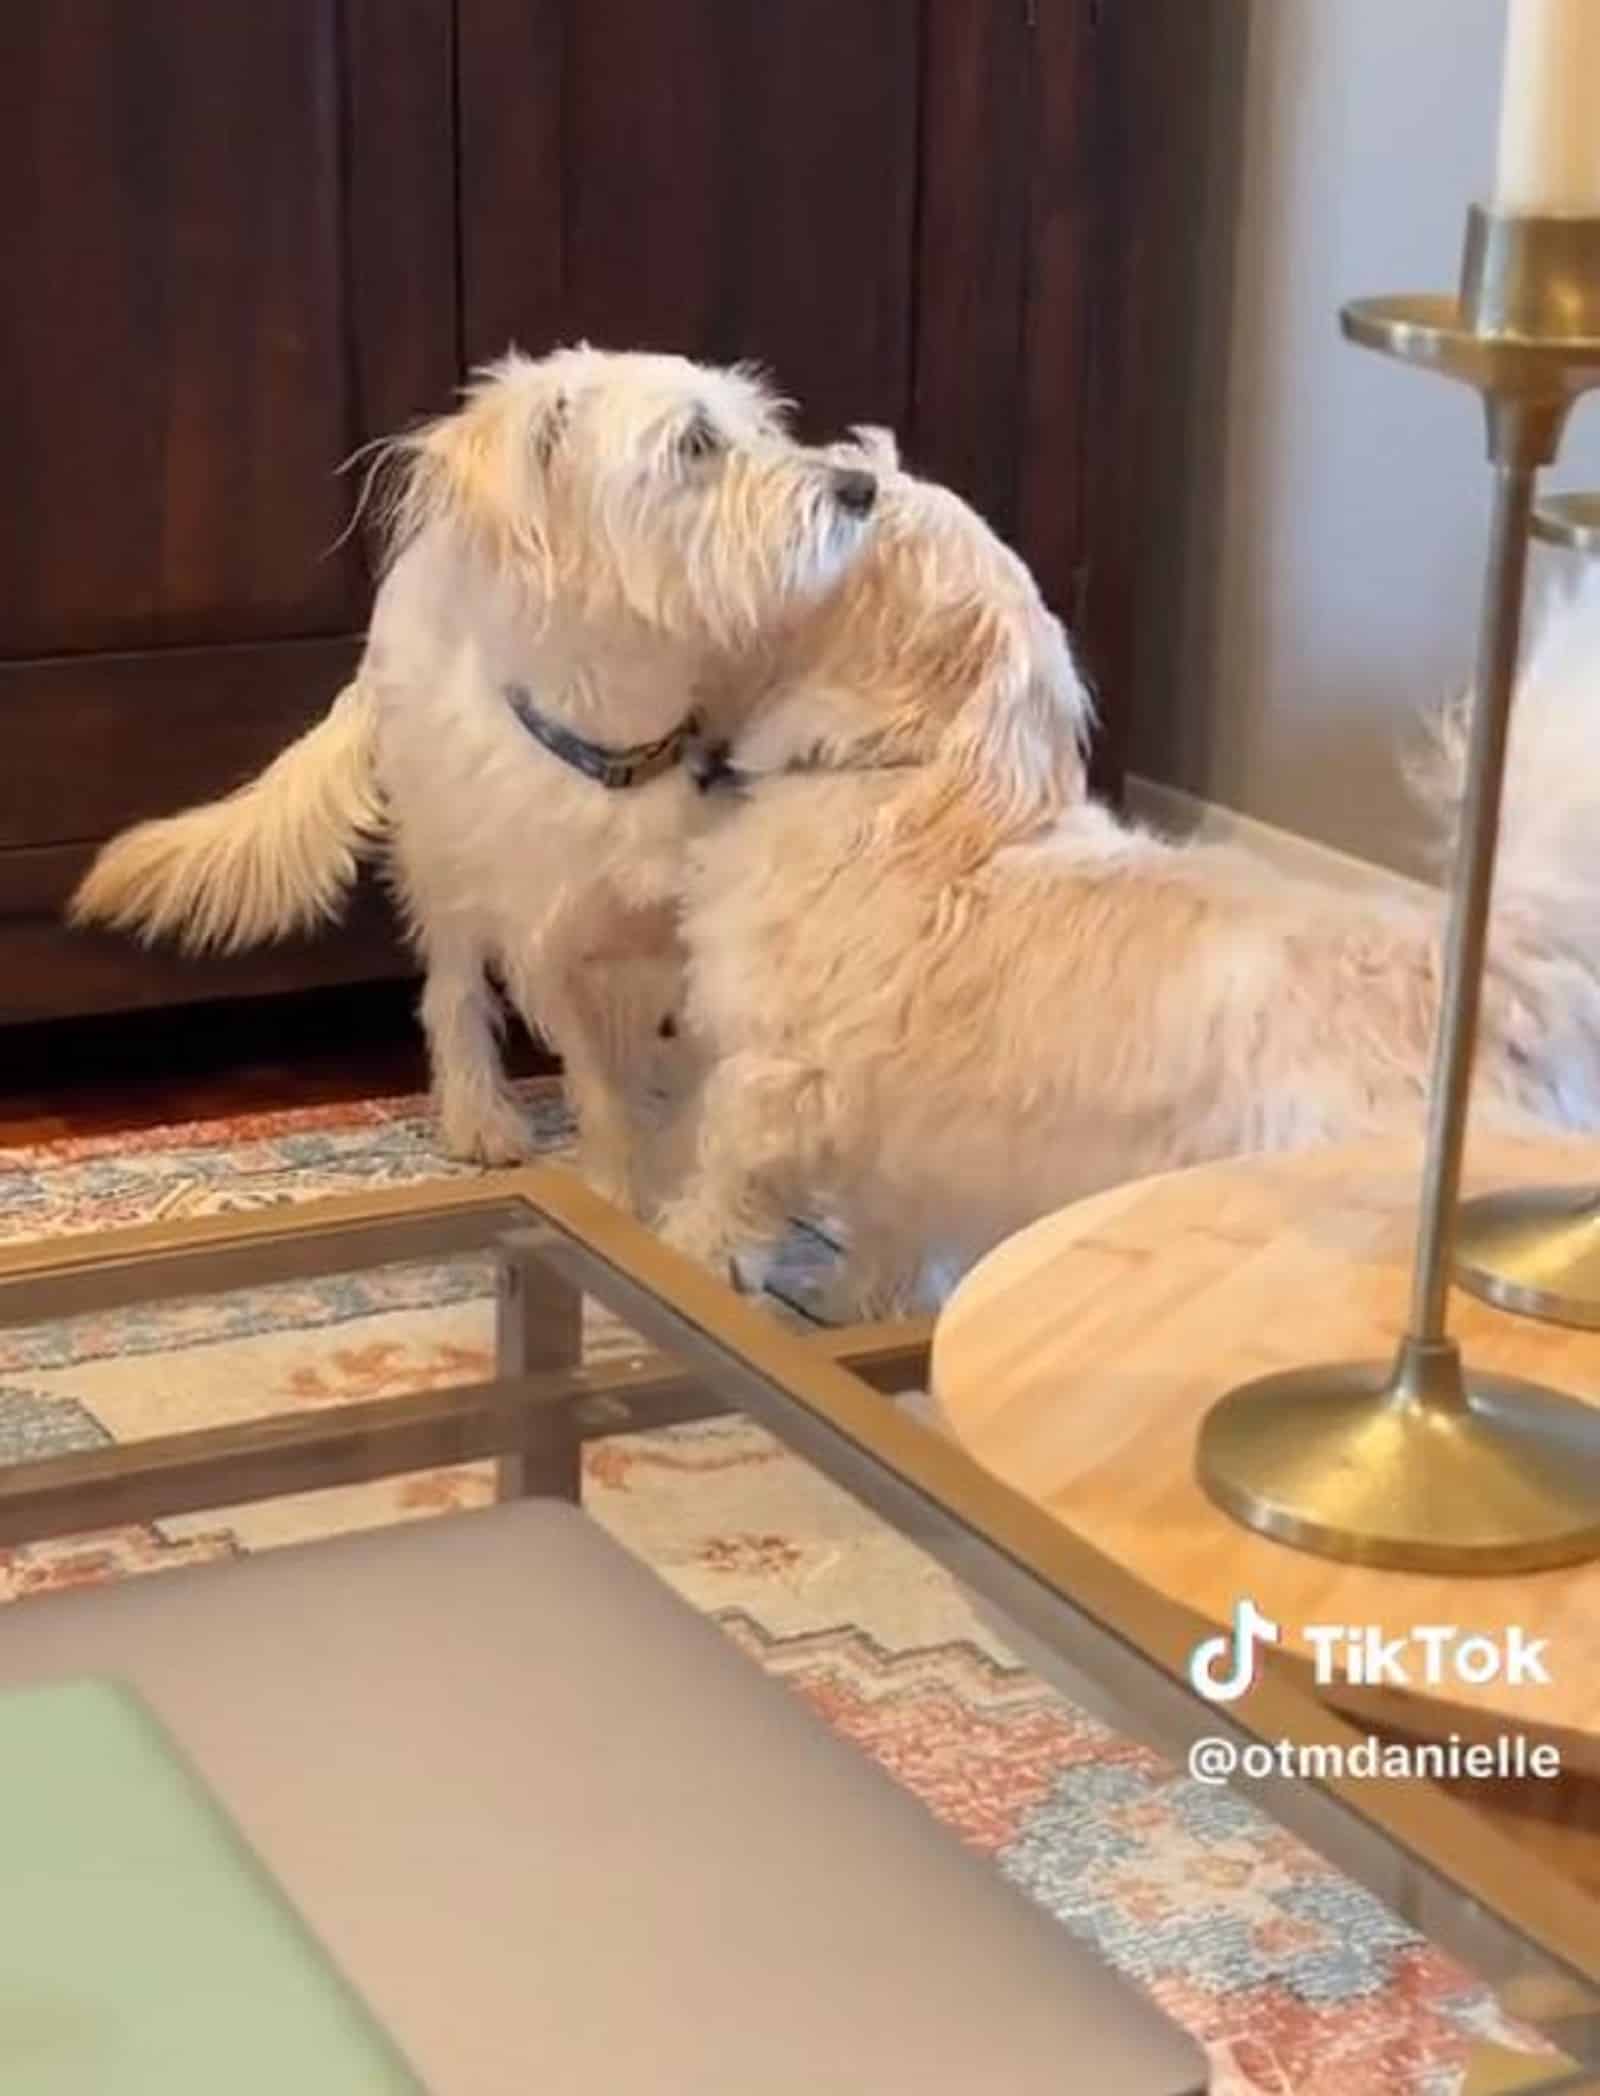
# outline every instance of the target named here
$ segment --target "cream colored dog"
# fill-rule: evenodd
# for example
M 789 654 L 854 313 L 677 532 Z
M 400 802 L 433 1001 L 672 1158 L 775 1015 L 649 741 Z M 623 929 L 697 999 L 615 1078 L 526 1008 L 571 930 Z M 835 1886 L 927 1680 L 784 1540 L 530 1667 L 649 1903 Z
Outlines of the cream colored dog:
M 280 938 L 337 914 L 363 856 L 384 855 L 427 969 L 423 1007 L 445 1144 L 455 1154 L 498 1163 L 525 1153 L 528 1132 L 500 1065 L 492 970 L 528 1020 L 561 1051 L 592 1177 L 624 1200 L 634 1193 L 625 1096 L 677 984 L 669 904 L 677 889 L 680 838 L 700 803 L 680 758 L 692 715 L 708 736 L 730 733 L 745 683 L 736 665 L 834 586 L 864 542 L 877 485 L 862 459 L 835 464 L 787 439 L 778 402 L 750 373 L 582 347 L 534 361 L 514 353 L 484 374 L 460 410 L 389 447 L 379 475 L 390 552 L 362 664 L 326 718 L 231 798 L 138 827 L 107 846 L 73 901 L 74 917 L 225 950 Z
M 715 1263 L 771 1244 L 792 1212 L 837 1215 L 852 1247 L 851 1306 L 864 1311 L 937 1295 L 980 1253 L 1039 1214 L 1117 1180 L 1242 1152 L 1333 1140 L 1383 1125 L 1419 1128 L 1439 995 L 1439 908 L 1290 883 L 1252 859 L 1214 848 L 1180 848 L 1126 825 L 1084 796 L 1081 753 L 1092 709 L 1063 637 L 1022 566 L 952 495 L 897 475 L 887 480 L 867 557 L 776 661 L 740 742 L 720 821 L 692 843 L 684 909 L 689 1019 L 716 1060 L 703 1097 L 697 1175 L 664 1219 L 679 1246 Z M 1477 1079 L 1477 1112 L 1586 1128 L 1600 1120 L 1600 599 L 1559 622 L 1525 681 L 1514 753 Z M 1460 766 L 1447 750 L 1434 790 L 1445 801 Z

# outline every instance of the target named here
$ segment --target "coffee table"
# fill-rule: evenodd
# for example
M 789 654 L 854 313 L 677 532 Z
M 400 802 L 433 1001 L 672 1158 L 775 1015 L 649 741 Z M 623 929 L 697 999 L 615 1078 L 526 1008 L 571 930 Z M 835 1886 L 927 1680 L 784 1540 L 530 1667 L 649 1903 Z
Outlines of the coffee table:
M 882 1393 L 919 1384 L 927 1369 L 928 1329 L 896 1325 L 799 1334 L 691 1265 L 562 1171 L 532 1167 L 475 1181 L 29 1246 L 0 1255 L 0 1320 L 27 1323 L 150 1300 L 496 1247 L 500 1274 L 496 1375 L 486 1382 L 41 1460 L 0 1475 L 0 1543 L 69 1533 L 486 1457 L 497 1459 L 503 1495 L 578 1494 L 578 1451 L 583 1438 L 735 1408 L 746 1412 L 945 1564 L 986 1603 L 1087 1681 L 1124 1726 L 1181 1759 L 1197 1741 L 1224 1738 L 1239 1747 L 1354 1745 L 1358 1735 L 1274 1664 L 1244 1702 L 1221 1709 L 1202 1702 L 1189 1684 L 1189 1654 L 1211 1626 L 1186 1597 L 1165 1594 Z M 1425 1787 L 1325 1775 L 1248 1784 L 1249 1797 L 1495 1985 L 1510 2010 L 1561 2047 L 1566 2064 L 1484 2049 L 1471 2088 L 1579 2088 L 1600 2064 L 1600 1910 L 1592 1896 L 1510 1842 L 1466 1804 Z M 656 1349 L 596 1370 L 579 1362 L 583 1296 L 603 1302 Z
M 1600 1563 L 1519 1577 L 1447 1578 L 1339 1565 L 1239 1527 L 1207 1499 L 1195 1478 L 1195 1436 L 1210 1403 L 1244 1379 L 1319 1360 L 1390 1359 L 1404 1317 L 1420 1158 L 1414 1144 L 1378 1144 L 1242 1160 L 1146 1179 L 1085 1199 L 1016 1234 L 973 1269 L 946 1306 L 934 1336 L 931 1385 L 941 1419 L 962 1448 L 1059 1528 L 1168 1602 L 1197 1611 L 1217 1634 L 1246 1598 L 1281 1630 L 1267 1667 L 1389 1745 L 1516 1742 L 1487 1778 L 1462 1775 L 1442 1785 L 1473 1813 L 1457 1830 L 1468 1870 L 1515 1843 L 1531 1875 L 1480 1890 L 1485 1904 L 1532 1931 L 1550 1894 L 1591 1946 L 1600 1947 Z M 1473 1360 L 1506 1373 L 1544 1379 L 1600 1405 L 1600 1335 L 1521 1320 L 1458 1297 L 1453 1324 Z M 1600 1143 L 1479 1140 L 1469 1158 L 1469 1186 L 1592 1183 L 1600 1173 Z M 1450 1656 L 1465 1637 L 1489 1638 L 1502 1653 L 1513 1630 L 1543 1643 L 1547 1681 L 1461 1678 Z M 1367 1653 L 1422 1626 L 1453 1628 L 1459 1636 L 1373 1666 Z M 1560 1756 L 1558 1779 L 1529 1772 L 1531 1749 L 1542 1745 Z M 1392 1790 L 1404 1809 L 1441 1791 L 1416 1784 Z M 1349 1665 L 1350 1643 L 1322 1626 L 1359 1631 L 1361 1656 Z M 1489 1665 L 1481 1646 L 1469 1655 L 1474 1677 Z

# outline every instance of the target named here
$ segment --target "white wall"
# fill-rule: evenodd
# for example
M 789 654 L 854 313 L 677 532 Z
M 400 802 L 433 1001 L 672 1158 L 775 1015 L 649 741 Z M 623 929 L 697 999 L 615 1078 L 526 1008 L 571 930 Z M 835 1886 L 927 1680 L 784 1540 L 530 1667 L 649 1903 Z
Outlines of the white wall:
M 1394 866 L 1414 865 L 1416 836 L 1397 773 L 1408 717 L 1462 680 L 1470 663 L 1488 495 L 1480 410 L 1474 394 L 1343 344 L 1335 320 L 1341 300 L 1364 293 L 1453 287 L 1467 202 L 1487 189 L 1492 163 L 1505 0 L 1220 0 L 1248 16 L 1248 39 L 1212 87 L 1214 183 L 1200 210 L 1192 333 L 1173 340 L 1161 467 L 1147 495 L 1150 625 L 1143 652 L 1130 758 L 1135 772 Z M 1581 407 L 1550 485 L 1600 486 L 1600 409 Z

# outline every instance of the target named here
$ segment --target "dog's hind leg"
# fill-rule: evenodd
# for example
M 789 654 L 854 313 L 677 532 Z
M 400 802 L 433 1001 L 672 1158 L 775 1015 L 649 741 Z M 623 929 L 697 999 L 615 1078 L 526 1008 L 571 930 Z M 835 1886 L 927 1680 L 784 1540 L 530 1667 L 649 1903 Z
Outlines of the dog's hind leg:
M 483 951 L 476 941 L 434 935 L 425 939 L 428 969 L 420 1011 L 429 1049 L 443 1147 L 451 1156 L 490 1165 L 511 1164 L 534 1154 L 531 1126 L 505 1079 L 500 1049 L 501 1014 L 485 972 Z
M 633 1113 L 625 1085 L 617 1079 L 614 1032 L 631 1017 L 625 1006 L 620 1012 L 609 1008 L 604 981 L 591 980 L 581 965 L 563 977 L 554 989 L 546 987 L 537 1000 L 539 1028 L 561 1057 L 566 1094 L 578 1126 L 580 1164 L 587 1181 L 608 1200 L 632 1212 L 639 1203 L 634 1168 L 636 1146 Z M 519 997 L 519 1006 L 527 1015 L 530 1001 Z
M 581 1166 L 588 1181 L 609 1200 L 633 1212 L 645 1205 L 654 1123 L 663 1117 L 665 1103 L 652 1098 L 650 1078 L 662 1052 L 661 1027 L 681 992 L 672 916 L 665 910 L 630 911 L 609 898 L 590 898 L 548 922 L 539 941 L 510 965 L 510 989 L 520 1010 L 561 1055 L 568 1099 L 578 1124 Z

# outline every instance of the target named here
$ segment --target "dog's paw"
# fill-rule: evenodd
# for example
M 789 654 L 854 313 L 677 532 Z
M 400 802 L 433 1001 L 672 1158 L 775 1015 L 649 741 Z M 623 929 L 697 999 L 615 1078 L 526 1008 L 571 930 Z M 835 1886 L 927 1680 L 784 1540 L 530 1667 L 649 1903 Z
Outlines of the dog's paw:
M 719 1218 L 697 1201 L 687 1200 L 672 1203 L 662 1210 L 654 1222 L 657 1234 L 668 1244 L 688 1258 L 708 1267 L 726 1279 L 735 1261 L 736 1248 Z
M 537 1144 L 532 1127 L 514 1100 L 497 1100 L 468 1112 L 445 1110 L 441 1116 L 441 1139 L 447 1154 L 460 1161 L 487 1166 L 506 1166 L 528 1161 L 537 1154 Z
M 897 1319 L 913 1314 L 917 1306 L 915 1276 L 909 1272 L 854 1263 L 848 1257 L 820 1284 L 807 1308 L 824 1324 L 839 1325 Z
M 824 1326 L 835 1327 L 876 1321 L 880 1313 L 872 1297 L 853 1282 L 847 1273 L 833 1272 L 807 1293 L 804 1305 L 807 1315 Z
M 586 1184 L 603 1199 L 625 1213 L 643 1219 L 646 1204 L 641 1193 L 632 1144 L 624 1153 L 615 1145 L 586 1134 L 580 1136 L 577 1165 Z
M 730 1284 L 737 1292 L 756 1297 L 765 1294 L 778 1269 L 779 1253 L 777 1246 L 758 1246 L 735 1249 L 727 1255 L 726 1264 Z

